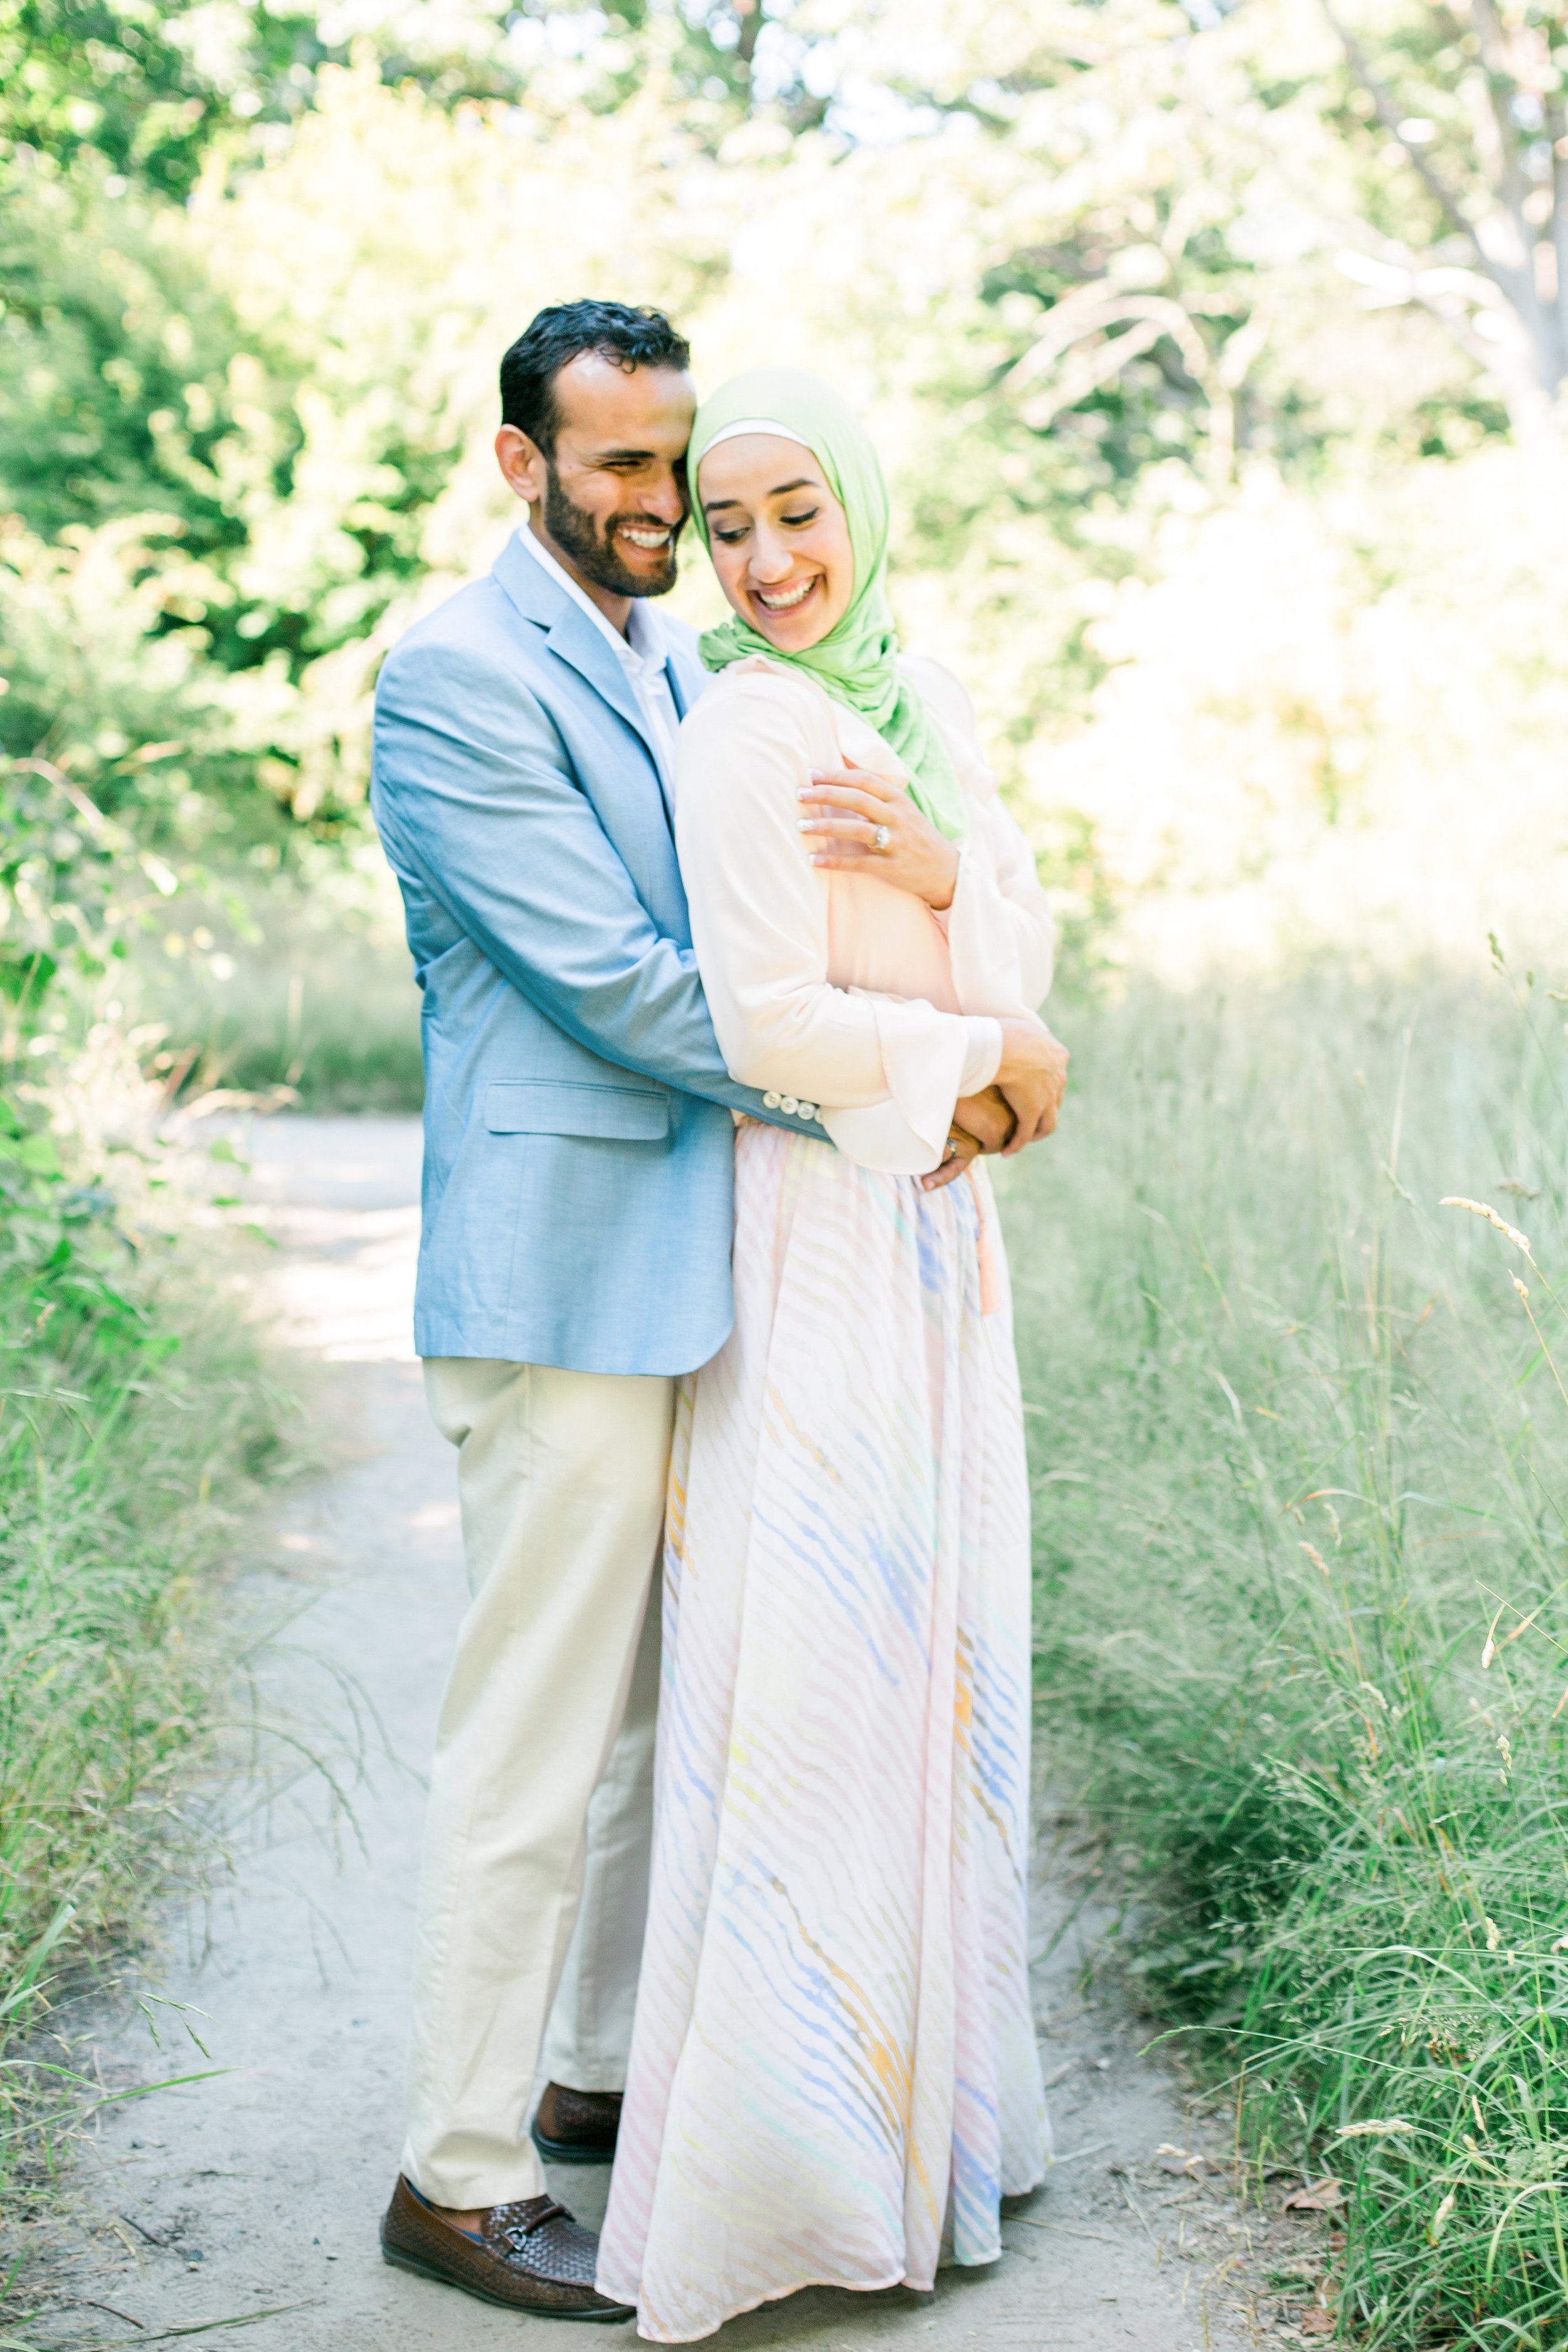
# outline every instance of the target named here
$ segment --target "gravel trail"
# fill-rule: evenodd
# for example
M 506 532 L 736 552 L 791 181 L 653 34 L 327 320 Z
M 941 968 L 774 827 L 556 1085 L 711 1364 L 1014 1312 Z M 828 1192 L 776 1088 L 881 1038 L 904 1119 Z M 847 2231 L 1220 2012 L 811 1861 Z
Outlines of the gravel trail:
M 198 2015 L 154 2006 L 159 2045 L 140 2012 L 99 2013 L 72 2037 L 77 2057 L 117 2088 L 216 2068 L 213 2077 L 101 2109 L 88 2137 L 53 2305 L 36 2340 L 79 2347 L 179 2341 L 197 2352 L 254 2345 L 258 2352 L 565 2352 L 558 2326 L 509 2315 L 384 2266 L 374 2233 L 395 2166 L 424 1765 L 463 1591 L 453 1454 L 428 1424 L 409 1339 L 420 1143 L 415 1119 L 281 1117 L 254 1126 L 249 1212 L 279 1245 L 254 1279 L 289 1344 L 317 1358 L 313 1389 L 337 1468 L 273 1512 L 237 1602 L 282 1630 L 262 1665 L 262 1713 L 298 1730 L 315 1760 L 269 1771 L 231 1843 L 229 1867 L 206 1899 L 176 1911 L 143 1987 Z M 1083 1998 L 1083 1961 L 1100 1922 L 1062 1857 L 1042 1866 L 1037 1937 L 1039 2011 L 1059 2160 L 1045 2189 L 1010 2213 L 1005 2260 L 987 2272 L 944 2273 L 933 2295 L 811 2291 L 731 2324 L 717 2347 L 931 2347 L 931 2352 L 1232 2352 L 1258 2339 L 1244 2265 L 1248 2235 L 1218 2164 L 1172 2155 L 1205 2137 L 1128 2020 Z M 607 2175 L 578 2168 L 552 2182 L 584 2220 L 598 2218 Z M 578 2326 L 572 2344 L 633 2346 L 628 2330 Z

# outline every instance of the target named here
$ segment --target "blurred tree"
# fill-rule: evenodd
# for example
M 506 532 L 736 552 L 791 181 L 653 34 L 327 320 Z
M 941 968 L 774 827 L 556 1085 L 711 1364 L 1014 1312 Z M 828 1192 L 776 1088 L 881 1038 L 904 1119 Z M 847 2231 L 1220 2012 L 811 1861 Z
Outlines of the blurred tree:
M 182 194 L 193 184 L 214 127 L 225 111 L 225 97 L 179 38 L 180 8 L 121 9 L 108 0 L 7 0 L 0 9 L 0 156 L 14 161 L 19 152 L 64 169 L 90 153 L 123 182 L 134 175 L 170 194 Z
M 1542 425 L 1568 372 L 1568 26 L 1563 8 L 1536 0 L 1478 0 L 1352 8 L 1347 0 L 1323 0 L 1348 68 L 1348 86 L 1331 113 L 1358 158 L 1367 194 L 1363 232 L 1340 265 L 1363 288 L 1366 308 L 1415 304 L 1438 320 L 1477 362 L 1498 375 L 1516 429 L 1530 433 Z
M 151 509 L 175 519 L 192 551 L 211 557 L 245 541 L 242 485 L 224 480 L 222 452 L 232 447 L 242 406 L 254 436 L 265 407 L 274 482 L 283 488 L 293 446 L 288 410 L 291 385 L 277 354 L 235 368 L 248 343 L 229 299 L 183 233 L 181 218 L 139 198 L 106 198 L 89 176 L 71 184 L 26 175 L 0 211 L 0 283 L 5 293 L 0 325 L 0 500 L 41 536 Z
M 351 824 L 363 771 L 366 693 L 380 648 L 417 597 L 465 572 L 504 522 L 488 456 L 495 357 L 534 306 L 588 288 L 668 303 L 695 330 L 705 374 L 766 354 L 829 368 L 871 415 L 900 493 L 900 600 L 922 632 L 947 634 L 985 690 L 995 730 L 1020 749 L 1084 711 L 1106 667 L 1093 622 L 1122 577 L 1148 568 L 1162 518 L 1230 498 L 1234 476 L 1258 461 L 1311 481 L 1359 452 L 1460 451 L 1507 420 L 1472 355 L 1502 296 L 1493 286 L 1463 352 L 1434 320 L 1431 274 L 1400 308 L 1363 273 L 1410 268 L 1435 216 L 1411 153 L 1458 168 L 1410 116 L 1391 140 L 1314 0 L 1249 0 L 1226 14 L 1153 0 L 605 0 L 406 7 L 356 0 L 352 64 L 345 22 L 301 8 L 0 0 L 0 506 L 21 523 L 0 561 L 0 649 L 10 670 L 0 743 L 49 757 L 115 807 L 142 795 L 160 834 L 181 810 L 287 810 L 320 833 Z M 1417 74 L 1410 0 L 1376 0 L 1384 50 L 1358 33 L 1367 72 Z M 1374 310 L 1358 306 L 1338 256 L 1352 253 Z M 110 607 L 112 661 L 89 659 Z M 182 749 L 138 767 L 142 745 Z
M 136 184 L 178 198 L 189 194 L 214 149 L 237 157 L 267 151 L 268 133 L 310 110 L 321 68 L 372 57 L 389 85 L 414 84 L 444 106 L 476 99 L 518 100 L 527 81 L 528 46 L 509 43 L 508 26 L 525 20 L 501 0 L 451 0 L 439 10 L 365 9 L 349 25 L 329 27 L 317 8 L 249 0 L 221 8 L 195 0 L 0 0 L 0 163 L 19 163 L 54 174 L 94 163 L 108 175 L 111 194 Z

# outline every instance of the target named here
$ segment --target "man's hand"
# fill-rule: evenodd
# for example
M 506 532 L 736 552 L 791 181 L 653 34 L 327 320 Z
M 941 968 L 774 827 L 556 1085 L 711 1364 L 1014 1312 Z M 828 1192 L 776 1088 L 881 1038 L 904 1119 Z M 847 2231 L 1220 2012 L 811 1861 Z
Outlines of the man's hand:
M 1067 1049 L 1037 1020 L 1005 1019 L 1002 1021 L 1003 1052 L 995 1083 L 1017 1118 L 1012 1139 L 1003 1147 L 1003 1156 L 1013 1156 L 1029 1143 L 1049 1135 L 1054 1129 L 1066 1086 L 1069 1056 Z
M 1001 1153 L 1011 1140 L 1016 1123 L 1016 1115 L 997 1087 L 993 1087 L 979 1096 L 959 1098 L 955 1105 L 951 1129 L 949 1155 L 937 1168 L 920 1180 L 927 1192 L 941 1188 L 963 1173 L 978 1154 Z
M 952 1127 L 973 1138 L 984 1154 L 996 1154 L 1002 1152 L 1012 1140 L 1017 1122 L 1016 1114 L 998 1086 L 994 1085 L 979 1096 L 960 1098 L 955 1105 Z

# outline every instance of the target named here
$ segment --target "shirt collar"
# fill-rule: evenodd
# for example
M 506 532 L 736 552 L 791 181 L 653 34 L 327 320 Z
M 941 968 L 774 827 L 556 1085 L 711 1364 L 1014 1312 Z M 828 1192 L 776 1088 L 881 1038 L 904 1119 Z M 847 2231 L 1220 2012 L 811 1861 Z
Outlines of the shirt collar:
M 624 667 L 632 672 L 663 670 L 668 657 L 668 646 L 658 614 L 649 609 L 647 599 L 633 599 L 628 622 L 628 636 L 624 636 L 525 523 L 515 533 L 524 549 L 587 615 L 618 656 Z

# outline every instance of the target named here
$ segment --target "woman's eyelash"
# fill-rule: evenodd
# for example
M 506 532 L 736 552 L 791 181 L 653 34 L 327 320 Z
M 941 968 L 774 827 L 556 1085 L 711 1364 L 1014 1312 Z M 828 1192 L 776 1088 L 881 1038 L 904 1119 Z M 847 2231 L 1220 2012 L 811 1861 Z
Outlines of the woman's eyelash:
M 746 534 L 746 527 L 727 530 L 713 527 L 711 535 L 721 543 L 728 545 L 738 544 Z M 816 519 L 821 509 L 814 509 L 799 514 L 784 515 L 779 519 L 787 526 L 799 527 L 809 523 Z

